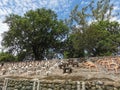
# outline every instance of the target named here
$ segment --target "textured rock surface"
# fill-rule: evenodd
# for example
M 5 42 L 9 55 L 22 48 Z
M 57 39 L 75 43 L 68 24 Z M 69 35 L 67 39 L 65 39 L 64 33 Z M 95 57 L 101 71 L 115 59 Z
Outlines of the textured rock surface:
M 0 90 L 120 90 L 120 83 L 118 82 L 104 81 L 96 80 L 98 81 L 93 80 L 95 81 L 76 81 L 66 80 L 68 81 L 64 80 L 46 80 L 32 79 L 18 78 L 20 79 L 14 78 L 0 78 L 0 84 L 1 82 L 0 87 L 1 87 Z M 117 82 L 117 87 L 116 85 Z

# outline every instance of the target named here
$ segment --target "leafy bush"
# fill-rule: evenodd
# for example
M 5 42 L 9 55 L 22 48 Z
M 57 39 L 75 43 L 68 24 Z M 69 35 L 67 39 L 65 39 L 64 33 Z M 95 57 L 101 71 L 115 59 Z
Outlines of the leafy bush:
M 0 62 L 5 62 L 16 61 L 15 55 L 14 57 L 12 54 L 2 52 L 1 54 L 0 52 Z

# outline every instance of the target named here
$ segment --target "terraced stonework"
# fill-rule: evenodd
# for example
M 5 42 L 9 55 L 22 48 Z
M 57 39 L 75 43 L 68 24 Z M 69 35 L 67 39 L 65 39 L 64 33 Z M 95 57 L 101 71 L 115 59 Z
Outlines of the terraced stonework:
M 0 78 L 0 90 L 120 90 L 120 82 L 107 81 L 99 80 L 95 80 L 79 81 L 63 80 L 45 80 L 33 79 L 17 78 Z

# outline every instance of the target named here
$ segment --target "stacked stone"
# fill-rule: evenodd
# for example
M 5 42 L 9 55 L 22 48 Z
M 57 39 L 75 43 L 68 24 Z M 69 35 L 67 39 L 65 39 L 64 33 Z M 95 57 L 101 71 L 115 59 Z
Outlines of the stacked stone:
M 63 81 L 65 80 L 61 81 L 59 80 L 58 82 L 56 79 L 56 81 L 40 80 L 36 79 L 38 80 L 21 79 L 23 80 L 19 79 L 14 79 L 8 78 L 10 79 L 5 79 L 5 81 L 3 82 L 3 80 L 0 80 L 0 83 L 1 83 L 5 83 L 4 84 L 0 84 L 3 88 L 0 88 L 0 90 L 120 90 L 120 83 L 116 84 L 114 82 L 114 84 L 111 82 L 112 83 L 108 82 L 110 83 L 105 83 L 101 81 L 70 81 L 72 80 L 68 81 Z
M 33 81 L 27 80 L 17 80 L 9 79 L 7 85 L 7 86 L 5 90 L 33 90 Z
M 4 78 L 0 78 L 0 90 L 2 90 L 2 89 L 4 85 Z

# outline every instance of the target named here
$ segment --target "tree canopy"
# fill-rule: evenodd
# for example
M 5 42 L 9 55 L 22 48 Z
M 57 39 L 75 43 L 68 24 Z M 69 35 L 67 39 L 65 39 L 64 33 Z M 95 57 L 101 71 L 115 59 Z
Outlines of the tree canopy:
M 82 5 L 76 5 L 76 6 L 71 12 L 70 17 L 67 21 L 66 19 L 67 25 L 68 25 L 70 29 L 70 33 L 68 37 L 67 45 L 66 49 L 68 49 L 63 53 L 67 56 L 65 57 L 80 57 L 87 56 L 85 55 L 86 53 L 88 57 L 89 56 L 95 56 L 112 55 L 112 54 L 117 52 L 117 49 L 120 44 L 120 25 L 119 23 L 115 21 L 112 22 L 109 20 L 119 13 L 114 14 L 112 13 L 113 7 L 114 5 L 110 3 L 110 0 L 96 0 L 98 1 L 92 0 L 89 4 L 84 6 Z M 71 51 L 70 49 L 71 47 Z
M 43 58 L 47 56 L 47 52 L 51 49 L 54 51 L 55 51 L 59 50 L 58 52 L 60 52 L 60 49 L 62 47 L 62 43 L 64 42 L 63 38 L 64 39 L 68 31 L 68 29 L 67 27 L 62 20 L 58 20 L 57 17 L 57 16 L 52 10 L 48 9 L 48 10 L 43 8 L 42 9 L 38 9 L 33 11 L 34 10 L 31 10 L 27 12 L 22 16 L 17 15 L 13 14 L 10 14 L 10 15 L 6 17 L 5 24 L 6 22 L 9 26 L 9 31 L 5 32 L 3 35 L 2 45 L 8 49 L 10 53 L 14 53 L 20 55 L 22 55 L 22 57 L 29 56 L 31 56 L 37 60 L 43 59 Z

